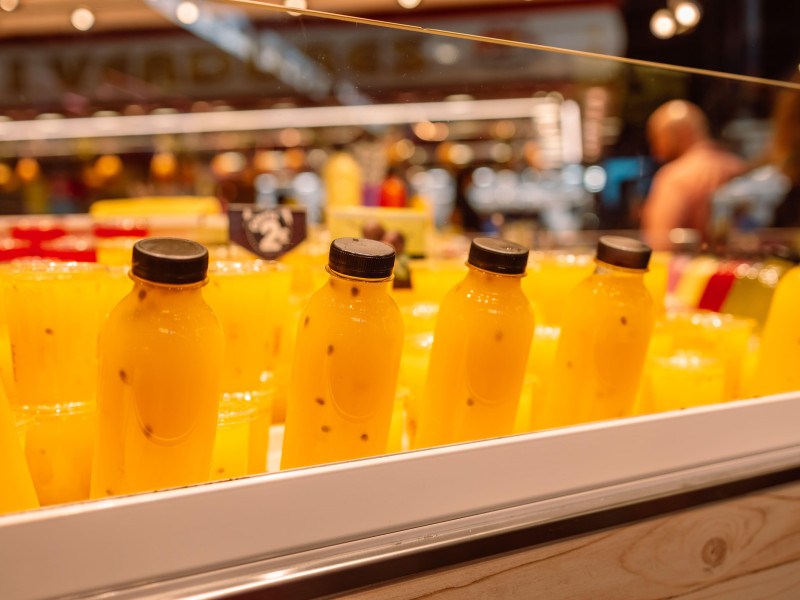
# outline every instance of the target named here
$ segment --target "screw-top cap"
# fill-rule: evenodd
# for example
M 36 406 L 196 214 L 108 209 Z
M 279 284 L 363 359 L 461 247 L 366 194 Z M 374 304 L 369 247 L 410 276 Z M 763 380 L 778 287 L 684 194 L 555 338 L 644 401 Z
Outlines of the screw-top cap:
M 597 260 L 615 266 L 625 268 L 642 270 L 647 269 L 652 251 L 650 247 L 640 241 L 630 238 L 619 236 L 604 236 L 599 239 L 596 254 Z
M 527 266 L 529 250 L 525 247 L 509 241 L 493 238 L 475 238 L 472 242 L 469 250 L 468 263 L 473 266 L 494 273 L 512 275 L 524 274 Z
M 133 247 L 132 268 L 133 275 L 145 280 L 158 283 L 182 285 L 196 283 L 204 281 L 206 277 L 209 257 L 207 249 L 201 244 L 187 240 L 175 238 L 146 238 L 136 242 Z
M 329 265 L 330 269 L 343 275 L 368 279 L 385 279 L 392 275 L 395 257 L 394 249 L 388 244 L 378 241 L 361 238 L 338 238 L 331 243 L 329 255 Z

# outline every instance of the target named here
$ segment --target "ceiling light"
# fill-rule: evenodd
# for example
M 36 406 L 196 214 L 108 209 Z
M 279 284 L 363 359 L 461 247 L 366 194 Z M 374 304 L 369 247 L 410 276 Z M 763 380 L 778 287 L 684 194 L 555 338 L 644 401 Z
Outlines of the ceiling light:
M 677 25 L 671 12 L 666 9 L 662 9 L 655 12 L 651 18 L 650 23 L 650 28 L 653 35 L 658 38 L 663 39 L 668 39 L 674 36 L 677 29 Z
M 200 16 L 200 11 L 198 5 L 191 1 L 183 1 L 176 7 L 176 18 L 182 23 L 188 25 L 196 23 Z
M 284 0 L 284 6 L 287 8 L 291 8 L 305 10 L 308 8 L 307 4 L 307 0 Z M 292 12 L 290 10 L 289 14 L 295 16 L 300 15 L 302 13 Z
M 403 8 L 407 9 L 411 9 L 415 8 L 421 4 L 421 0 L 398 0 L 398 4 Z
M 699 23 L 701 15 L 698 5 L 690 1 L 686 0 L 677 4 L 674 9 L 675 19 L 677 23 L 685 27 L 693 27 Z
M 77 8 L 71 13 L 70 20 L 71 23 L 74 28 L 80 31 L 88 31 L 94 26 L 96 19 L 94 13 L 87 8 Z

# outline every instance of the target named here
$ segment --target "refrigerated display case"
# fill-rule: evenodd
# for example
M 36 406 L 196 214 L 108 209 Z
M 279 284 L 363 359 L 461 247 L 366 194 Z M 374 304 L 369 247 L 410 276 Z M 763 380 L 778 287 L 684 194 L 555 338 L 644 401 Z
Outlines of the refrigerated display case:
M 800 592 L 800 393 L 790 393 L 535 432 L 122 497 L 60 505 L 0 516 L 0 595 L 4 598 L 443 598 L 580 597 L 649 598 L 796 598 Z M 544 203 L 554 214 L 536 221 L 534 239 L 576 239 L 573 231 L 559 231 L 558 223 L 593 225 L 609 215 L 635 209 L 636 195 L 625 197 L 631 204 L 597 205 L 599 157 L 631 131 L 641 134 L 648 110 L 664 99 L 695 93 L 722 106 L 714 117 L 721 123 L 736 115 L 738 101 L 754 107 L 777 91 L 797 86 L 548 50 L 523 44 L 450 36 L 445 32 L 329 24 L 312 17 L 280 16 L 279 23 L 300 22 L 312 33 L 292 40 L 308 52 L 318 37 L 333 40 L 366 30 L 380 48 L 437 47 L 454 38 L 466 42 L 455 50 L 485 59 L 467 82 L 460 78 L 470 69 L 431 59 L 415 82 L 411 102 L 403 97 L 403 83 L 390 74 L 345 68 L 339 76 L 356 82 L 353 106 L 331 96 L 296 107 L 261 107 L 204 113 L 87 116 L 52 120 L 25 119 L 0 123 L 6 156 L 37 152 L 42 162 L 61 152 L 74 158 L 72 140 L 89 140 L 114 152 L 157 147 L 170 134 L 181 148 L 257 151 L 289 151 L 319 136 L 325 144 L 372 128 L 406 127 L 403 133 L 427 154 L 416 166 L 498 170 L 498 163 L 527 173 L 525 183 L 551 195 L 549 203 L 527 189 L 512 196 L 534 214 Z M 267 143 L 216 138 L 236 130 L 272 136 Z M 514 158 L 502 161 L 480 146 L 507 142 Z M 558 200 L 561 184 L 580 189 L 581 203 Z M 313 78 L 319 72 L 300 60 L 293 78 Z M 503 216 L 508 207 L 489 198 L 487 214 Z M 577 107 L 582 113 L 577 137 L 569 113 Z M 534 157 L 524 148 L 531 139 L 539 145 Z M 439 139 L 439 123 L 456 138 Z M 643 143 L 631 154 L 643 158 Z M 455 92 L 474 95 L 447 100 Z

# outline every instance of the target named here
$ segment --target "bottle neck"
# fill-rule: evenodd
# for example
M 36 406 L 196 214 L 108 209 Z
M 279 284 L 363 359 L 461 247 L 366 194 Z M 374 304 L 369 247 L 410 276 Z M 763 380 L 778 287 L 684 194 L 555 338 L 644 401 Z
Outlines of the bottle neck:
M 485 284 L 490 285 L 498 291 L 507 289 L 510 290 L 521 288 L 521 281 L 524 274 L 515 275 L 501 274 L 495 273 L 481 269 L 466 262 L 468 269 L 467 279 L 475 284 Z
M 182 293 L 189 294 L 193 293 L 200 294 L 202 289 L 208 282 L 208 278 L 202 281 L 188 284 L 168 284 L 150 281 L 137 276 L 130 272 L 128 276 L 133 280 L 135 288 L 142 288 L 157 293 Z
M 355 298 L 358 297 L 372 297 L 380 295 L 388 294 L 389 286 L 393 279 L 392 277 L 377 279 L 370 279 L 350 277 L 339 273 L 328 268 L 329 278 L 328 284 L 335 292 L 345 294 Z
M 647 273 L 648 269 L 631 269 L 617 266 L 597 260 L 595 260 L 596 266 L 594 272 L 595 275 L 609 275 L 634 278 L 642 278 Z

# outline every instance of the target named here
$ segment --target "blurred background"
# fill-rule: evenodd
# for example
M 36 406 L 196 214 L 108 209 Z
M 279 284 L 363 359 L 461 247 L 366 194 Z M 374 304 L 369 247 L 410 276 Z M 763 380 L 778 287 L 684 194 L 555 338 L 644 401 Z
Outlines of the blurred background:
M 148 196 L 213 196 L 222 202 L 306 205 L 311 223 L 323 221 L 332 181 L 348 177 L 341 154 L 356 162 L 363 205 L 401 206 L 426 205 L 439 229 L 460 231 L 547 232 L 637 228 L 659 160 L 652 155 L 647 136 L 647 118 L 664 102 L 681 98 L 697 105 L 708 118 L 710 138 L 745 161 L 744 177 L 716 192 L 709 231 L 765 227 L 775 224 L 775 211 L 794 184 L 790 174 L 757 171 L 769 162 L 778 96 L 798 93 L 779 86 L 799 73 L 800 41 L 793 30 L 800 17 L 800 3 L 777 0 L 528 0 L 291 0 L 268 7 L 197 0 L 0 0 L 0 214 L 84 213 L 96 200 Z M 390 28 L 285 12 L 276 8 L 309 9 L 412 26 Z M 578 54 L 582 52 L 662 63 L 684 68 L 662 68 Z M 521 45 L 535 44 L 573 51 L 565 54 Z M 441 30 L 467 36 L 429 34 L 415 28 Z M 768 78 L 774 83 L 744 80 L 733 76 Z M 722 71 L 731 76 L 704 74 L 690 69 Z

